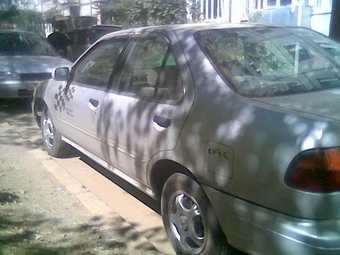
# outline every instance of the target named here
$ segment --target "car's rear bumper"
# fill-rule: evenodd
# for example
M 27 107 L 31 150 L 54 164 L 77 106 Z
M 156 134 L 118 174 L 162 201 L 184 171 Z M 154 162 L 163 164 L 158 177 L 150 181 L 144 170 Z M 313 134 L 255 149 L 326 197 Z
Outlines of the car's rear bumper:
M 325 255 L 340 254 L 340 220 L 307 220 L 291 217 L 263 207 L 258 206 L 237 198 L 228 195 L 208 187 L 204 187 L 209 197 L 214 208 L 222 228 L 227 237 L 230 244 L 235 247 L 243 251 L 253 254 L 270 255 L 274 254 L 278 255 L 283 254 L 297 254 L 301 255 L 306 254 L 310 255 L 314 254 L 321 255 Z
M 0 98 L 31 98 L 33 94 L 33 92 L 39 81 L 32 81 L 28 82 L 18 81 L 5 81 L 1 82 L 0 83 Z

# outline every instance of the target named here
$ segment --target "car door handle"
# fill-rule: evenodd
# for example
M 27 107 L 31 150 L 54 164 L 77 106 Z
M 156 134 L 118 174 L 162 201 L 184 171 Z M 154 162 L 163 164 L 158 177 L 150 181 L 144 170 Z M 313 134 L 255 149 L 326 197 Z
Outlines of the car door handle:
M 92 110 L 96 110 L 97 106 L 98 108 L 99 102 L 99 101 L 95 99 L 91 99 L 93 98 L 89 99 L 89 104 L 88 104 L 90 109 Z
M 153 120 L 155 124 L 156 123 L 159 126 L 163 128 L 168 128 L 171 124 L 171 120 L 167 118 L 159 116 L 155 115 L 157 116 L 154 116 Z

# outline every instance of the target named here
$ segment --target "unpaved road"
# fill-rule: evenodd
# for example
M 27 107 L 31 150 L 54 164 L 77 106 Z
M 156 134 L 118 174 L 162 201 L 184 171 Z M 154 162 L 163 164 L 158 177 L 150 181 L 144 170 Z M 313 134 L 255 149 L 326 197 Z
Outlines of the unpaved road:
M 160 217 L 157 213 L 158 209 L 157 203 L 135 190 L 127 184 L 111 175 L 103 176 L 100 172 L 106 174 L 104 170 L 89 161 L 84 162 L 84 158 L 78 155 L 65 159 L 57 159 L 49 157 L 42 149 L 42 143 L 39 131 L 32 118 L 28 103 L 9 107 L 0 101 L 0 250 L 0 254 L 28 255 L 35 254 L 129 254 L 134 255 L 143 254 L 174 254 L 165 236 Z

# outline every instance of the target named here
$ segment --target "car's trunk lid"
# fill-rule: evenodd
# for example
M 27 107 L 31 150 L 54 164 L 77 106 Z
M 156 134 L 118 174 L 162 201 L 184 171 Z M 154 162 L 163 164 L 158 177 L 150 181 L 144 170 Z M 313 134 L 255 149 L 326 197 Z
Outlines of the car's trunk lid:
M 253 100 L 264 103 L 276 107 L 294 111 L 310 115 L 314 115 L 316 117 L 326 118 L 335 120 L 340 122 L 340 88 L 338 89 L 332 89 L 307 93 L 292 95 L 281 96 L 266 98 L 257 98 Z

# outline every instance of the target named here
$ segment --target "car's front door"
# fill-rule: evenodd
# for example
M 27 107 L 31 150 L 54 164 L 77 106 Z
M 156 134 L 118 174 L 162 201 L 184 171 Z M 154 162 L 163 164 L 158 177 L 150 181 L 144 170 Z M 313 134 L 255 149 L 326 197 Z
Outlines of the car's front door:
M 107 93 L 109 81 L 118 61 L 121 52 L 127 40 L 121 39 L 113 41 L 104 41 L 98 44 L 79 60 L 73 69 L 71 75 L 71 79 L 69 83 L 66 87 L 66 92 L 67 98 L 64 98 L 63 105 L 59 110 L 61 115 L 62 129 L 67 129 L 67 132 L 62 132 L 68 135 L 66 138 L 70 140 L 78 149 L 83 148 L 98 157 L 103 158 L 101 146 L 102 137 L 98 132 L 98 126 L 97 126 L 99 114 L 101 110 L 103 101 Z M 61 87 L 60 90 L 64 91 L 65 88 Z
M 181 53 L 176 51 L 165 38 L 159 35 L 149 36 L 141 35 L 130 42 L 130 49 L 119 76 L 114 83 L 115 90 L 107 94 L 101 112 L 102 117 L 99 124 L 101 134 L 108 139 L 102 144 L 113 166 L 128 176 L 142 184 L 146 184 L 146 172 L 147 164 L 151 157 L 158 152 L 173 149 L 176 145 L 181 129 L 191 106 L 193 101 L 185 99 L 182 68 L 176 58 Z

